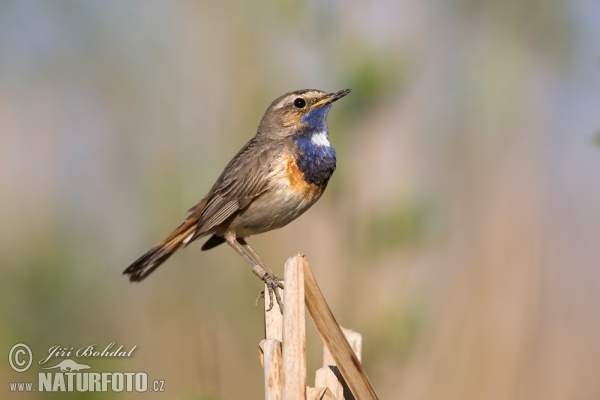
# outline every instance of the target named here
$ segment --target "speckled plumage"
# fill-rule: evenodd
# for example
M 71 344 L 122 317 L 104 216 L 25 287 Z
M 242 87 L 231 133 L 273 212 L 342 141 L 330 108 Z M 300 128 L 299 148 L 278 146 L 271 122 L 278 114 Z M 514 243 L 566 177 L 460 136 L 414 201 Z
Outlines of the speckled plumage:
M 201 249 L 206 250 L 225 242 L 229 244 L 249 262 L 254 265 L 254 261 L 271 271 L 243 239 L 249 236 L 283 227 L 298 217 L 319 199 L 336 167 L 336 155 L 327 138 L 326 117 L 333 102 L 348 94 L 349 90 L 331 93 L 310 89 L 287 93 L 275 100 L 267 110 L 260 123 L 256 134 L 227 165 L 207 195 L 196 205 L 190 209 L 188 218 L 166 238 L 139 258 L 124 271 L 132 281 L 141 281 L 178 249 L 203 236 L 212 235 Z

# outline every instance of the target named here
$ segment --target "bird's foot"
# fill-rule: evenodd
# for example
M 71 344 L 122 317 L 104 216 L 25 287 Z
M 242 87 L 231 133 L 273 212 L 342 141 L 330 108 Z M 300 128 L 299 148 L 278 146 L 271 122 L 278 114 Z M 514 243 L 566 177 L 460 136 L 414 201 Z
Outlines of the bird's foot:
M 273 307 L 273 297 L 275 297 L 279 306 L 281 313 L 283 313 L 283 303 L 278 289 L 284 289 L 284 281 L 274 275 L 269 269 L 262 265 L 255 264 L 252 269 L 253 273 L 257 276 L 266 284 L 269 295 L 269 299 L 270 303 L 266 311 L 270 311 Z M 264 290 L 258 297 L 256 303 L 257 303 L 260 298 L 264 298 Z
M 270 276 L 269 274 L 265 274 L 262 278 L 266 285 L 269 293 L 269 305 L 266 311 L 270 311 L 273 307 L 273 298 L 275 297 L 279 306 L 281 312 L 283 315 L 283 304 L 281 296 L 279 290 L 284 288 L 283 281 L 279 278 L 275 276 Z M 259 297 L 264 297 L 264 290 Z

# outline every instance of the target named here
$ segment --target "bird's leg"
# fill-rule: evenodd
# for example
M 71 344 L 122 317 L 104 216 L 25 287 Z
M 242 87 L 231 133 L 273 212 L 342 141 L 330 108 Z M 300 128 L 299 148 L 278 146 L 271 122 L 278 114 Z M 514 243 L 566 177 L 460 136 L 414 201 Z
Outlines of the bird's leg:
M 283 310 L 283 303 L 277 289 L 280 285 L 281 280 L 279 278 L 275 277 L 271 270 L 267 267 L 258 263 L 249 256 L 244 250 L 236 238 L 232 235 L 227 235 L 226 233 L 225 238 L 228 244 L 250 264 L 253 266 L 252 271 L 256 275 L 266 284 L 270 295 L 270 303 L 267 311 L 271 310 L 273 306 L 273 297 L 276 298 L 281 311 Z
M 270 311 L 272 307 L 273 295 L 274 294 L 279 306 L 280 306 L 280 310 L 283 310 L 283 303 L 279 291 L 276 289 L 279 288 L 284 289 L 284 284 L 282 280 L 276 276 L 273 272 L 262 259 L 243 238 L 237 238 L 238 243 L 241 244 L 244 249 L 263 267 L 269 272 L 271 278 L 271 282 L 265 281 L 269 290 L 270 298 L 270 303 L 267 311 Z
M 248 253 L 261 265 L 267 270 L 277 283 L 277 286 L 282 289 L 284 288 L 282 279 L 277 278 L 273 272 L 262 259 L 251 247 L 243 238 L 237 238 L 237 240 Z

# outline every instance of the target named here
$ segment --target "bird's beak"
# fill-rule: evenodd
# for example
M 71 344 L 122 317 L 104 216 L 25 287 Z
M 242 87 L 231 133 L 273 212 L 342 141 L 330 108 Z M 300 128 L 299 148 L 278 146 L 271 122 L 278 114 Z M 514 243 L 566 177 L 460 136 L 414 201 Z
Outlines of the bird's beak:
M 311 108 L 316 108 L 325 105 L 329 104 L 340 99 L 345 96 L 351 92 L 351 89 L 346 89 L 333 93 L 326 94 L 325 97 L 313 105 Z

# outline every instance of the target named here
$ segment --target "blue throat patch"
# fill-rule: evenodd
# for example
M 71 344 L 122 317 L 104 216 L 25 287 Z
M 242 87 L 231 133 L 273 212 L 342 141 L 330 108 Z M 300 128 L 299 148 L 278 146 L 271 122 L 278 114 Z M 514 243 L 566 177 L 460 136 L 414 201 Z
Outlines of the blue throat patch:
M 336 155 L 335 151 L 331 146 L 315 145 L 311 140 L 313 135 L 322 132 L 326 132 L 326 126 L 324 131 L 317 131 L 313 129 L 309 129 L 307 133 L 303 133 L 295 136 L 294 139 L 299 149 L 297 156 L 296 164 L 298 168 L 303 174 L 305 180 L 309 183 L 320 186 L 326 184 L 335 170 L 336 166 Z
M 329 111 L 331 107 L 331 103 L 323 106 L 312 109 L 305 115 L 301 119 L 301 123 L 306 123 L 309 130 L 314 131 L 327 131 L 326 119 Z
M 302 117 L 301 123 L 307 124 L 303 128 L 301 133 L 295 136 L 294 139 L 299 149 L 296 162 L 297 167 L 303 174 L 305 179 L 308 183 L 320 186 L 326 184 L 335 170 L 336 166 L 336 154 L 334 149 L 329 145 L 316 145 L 312 140 L 313 135 L 321 133 L 327 135 L 328 129 L 327 130 L 326 120 L 331 104 L 315 108 Z

